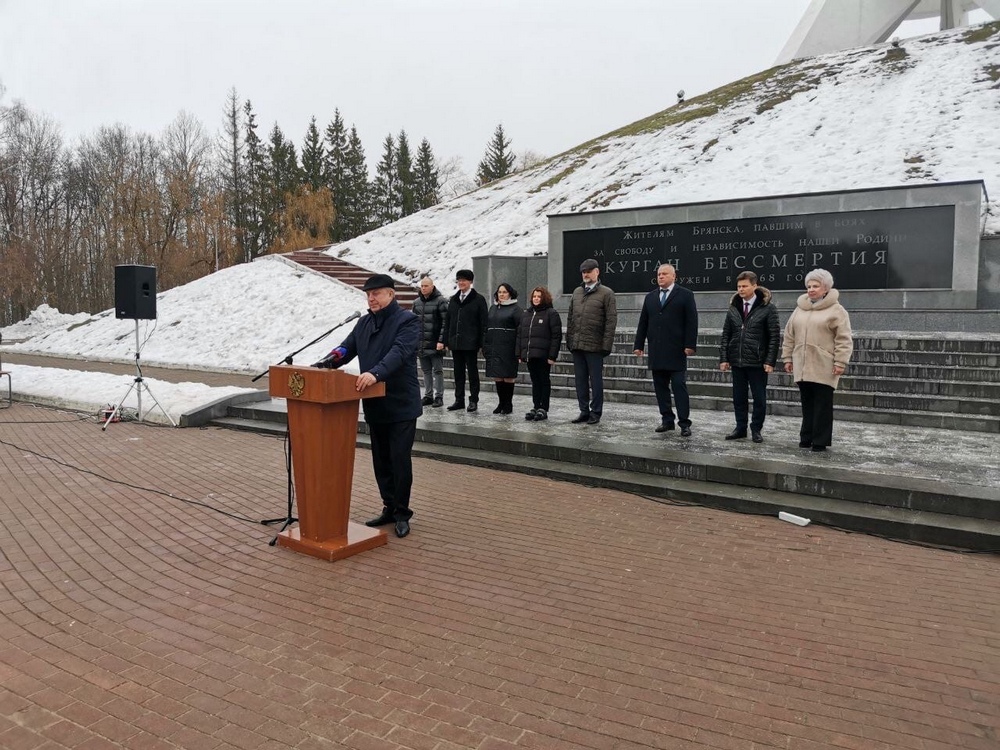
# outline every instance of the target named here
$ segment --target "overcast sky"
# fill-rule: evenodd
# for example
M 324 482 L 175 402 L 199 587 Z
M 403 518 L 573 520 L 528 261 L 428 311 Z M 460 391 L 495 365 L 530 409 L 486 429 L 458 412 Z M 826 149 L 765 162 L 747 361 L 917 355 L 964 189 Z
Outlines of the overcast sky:
M 6 90 L 2 103 L 18 100 L 58 122 L 69 142 L 116 122 L 157 135 L 183 110 L 197 116 L 211 136 L 220 131 L 227 93 L 234 86 L 241 100 L 251 100 L 264 138 L 275 122 L 299 148 L 311 115 L 323 129 L 338 106 L 348 125 L 356 123 L 371 168 L 379 158 L 383 137 L 405 128 L 414 146 L 426 136 L 439 160 L 460 156 L 465 171 L 472 174 L 497 123 L 502 121 L 516 153 L 529 150 L 547 157 L 672 105 L 679 88 L 691 96 L 771 66 L 807 6 L 805 0 L 376 0 L 0 0 L 0 83 Z

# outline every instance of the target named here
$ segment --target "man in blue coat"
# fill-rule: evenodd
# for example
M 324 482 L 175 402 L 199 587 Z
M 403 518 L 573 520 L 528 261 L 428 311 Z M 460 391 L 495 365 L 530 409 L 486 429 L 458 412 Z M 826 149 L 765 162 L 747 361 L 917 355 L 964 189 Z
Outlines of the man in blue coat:
M 654 431 L 661 432 L 675 430 L 675 419 L 671 404 L 671 389 L 677 408 L 677 424 L 683 437 L 691 437 L 691 427 L 689 398 L 686 382 L 687 357 L 695 353 L 697 344 L 698 316 L 694 295 L 690 290 L 676 284 L 676 272 L 671 264 L 661 264 L 657 271 L 658 288 L 650 292 L 644 300 L 634 343 L 634 354 L 639 357 L 643 356 L 647 339 L 649 345 L 648 366 L 651 371 L 662 423 Z
M 416 315 L 401 308 L 395 299 L 394 282 L 388 275 L 376 274 L 368 279 L 362 288 L 367 294 L 369 314 L 360 320 L 342 344 L 314 366 L 338 368 L 358 356 L 361 373 L 358 377 L 356 388 L 360 393 L 378 382 L 385 382 L 386 396 L 376 398 L 362 398 L 363 411 L 369 430 L 374 473 L 384 506 L 379 516 L 366 522 L 369 527 L 394 524 L 396 536 L 403 538 L 409 533 L 412 514 L 409 505 L 413 477 L 411 455 L 417 419 L 422 413 L 420 390 L 416 369 L 416 356 L 420 338 L 420 320 Z

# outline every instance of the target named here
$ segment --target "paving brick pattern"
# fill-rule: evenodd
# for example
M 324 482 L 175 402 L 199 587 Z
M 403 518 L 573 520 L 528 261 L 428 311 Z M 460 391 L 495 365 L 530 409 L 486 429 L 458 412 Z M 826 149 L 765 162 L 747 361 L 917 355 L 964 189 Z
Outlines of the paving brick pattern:
M 959 554 L 707 509 L 666 505 L 625 494 L 428 460 L 417 460 L 412 535 L 332 565 L 266 544 L 272 532 L 255 521 L 284 514 L 286 480 L 281 439 L 218 429 L 176 430 L 122 422 L 107 429 L 59 411 L 17 404 L 0 415 L 0 747 L 6 750 L 358 748 L 431 750 L 528 748 L 629 750 L 637 748 L 995 750 L 1000 746 L 1000 556 Z M 354 517 L 360 521 L 379 510 L 367 452 L 360 451 L 355 472 Z

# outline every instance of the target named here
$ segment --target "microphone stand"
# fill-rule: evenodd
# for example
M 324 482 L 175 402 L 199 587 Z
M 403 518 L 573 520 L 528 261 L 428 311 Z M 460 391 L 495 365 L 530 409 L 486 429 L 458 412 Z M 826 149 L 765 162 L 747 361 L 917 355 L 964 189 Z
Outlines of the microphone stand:
M 313 340 L 288 355 L 276 364 L 280 365 L 282 364 L 289 365 L 293 364 L 293 357 L 310 346 L 320 341 L 329 335 L 334 331 L 351 321 L 361 317 L 362 313 L 360 311 L 356 311 L 339 323 Z M 264 376 L 268 374 L 269 370 L 265 370 L 252 378 L 251 382 L 255 382 Z
M 293 499 L 294 493 L 292 473 L 292 459 L 290 434 L 286 426 L 285 442 L 286 446 L 287 498 L 287 509 L 285 517 L 261 520 L 259 524 L 268 525 L 283 523 L 277 534 L 285 531 L 292 523 L 297 523 L 299 519 L 293 515 Z M 356 311 L 345 319 L 321 335 L 285 357 L 279 364 L 292 364 L 294 356 L 310 346 L 320 341 L 334 331 L 349 322 L 361 317 L 361 311 Z M 255 382 L 269 372 L 264 371 L 253 378 L 251 382 Z M 276 536 L 269 541 L 269 546 L 275 546 L 279 537 Z

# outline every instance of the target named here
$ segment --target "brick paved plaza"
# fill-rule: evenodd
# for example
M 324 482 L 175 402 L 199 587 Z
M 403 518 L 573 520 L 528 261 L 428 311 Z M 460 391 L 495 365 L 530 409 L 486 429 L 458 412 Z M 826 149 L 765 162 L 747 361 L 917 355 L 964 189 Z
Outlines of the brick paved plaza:
M 359 748 L 385 749 L 522 748 L 818 749 L 995 750 L 1000 746 L 1000 556 L 949 552 L 702 508 L 669 506 L 636 496 L 431 460 L 417 460 L 412 535 L 332 565 L 266 544 L 273 533 L 256 521 L 284 514 L 286 482 L 281 439 L 213 428 L 177 430 L 132 424 L 99 425 L 72 414 L 18 403 L 0 414 L 0 747 L 4 750 Z M 367 451 L 358 451 L 352 516 L 361 521 L 379 510 Z

